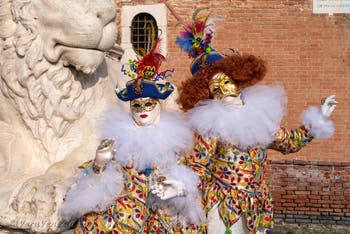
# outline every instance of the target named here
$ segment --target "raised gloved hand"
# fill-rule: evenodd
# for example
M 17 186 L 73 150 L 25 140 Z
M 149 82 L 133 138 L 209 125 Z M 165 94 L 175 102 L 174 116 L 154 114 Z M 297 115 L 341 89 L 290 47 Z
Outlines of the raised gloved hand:
M 112 147 L 115 141 L 114 139 L 109 138 L 107 139 L 103 139 L 98 147 L 96 151 L 96 154 L 93 166 L 93 169 L 95 173 L 100 173 L 105 170 L 106 165 L 115 155 L 116 151 Z
M 337 102 L 336 100 L 335 102 L 335 95 L 330 95 L 332 96 L 329 96 L 323 100 L 322 101 L 321 111 L 323 116 L 327 118 L 329 118 L 329 117 L 334 110 L 336 106 Z
M 181 196 L 185 196 L 185 185 L 181 181 L 173 180 L 168 180 L 164 178 L 165 179 L 152 186 L 151 187 L 152 193 L 158 196 L 161 200 L 166 200 L 175 197 Z

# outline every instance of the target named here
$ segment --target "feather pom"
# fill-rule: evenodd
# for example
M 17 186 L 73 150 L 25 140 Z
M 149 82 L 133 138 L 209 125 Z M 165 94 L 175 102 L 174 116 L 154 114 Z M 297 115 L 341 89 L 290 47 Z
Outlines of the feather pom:
M 209 15 L 200 17 L 198 14 L 203 9 L 201 8 L 197 9 L 193 15 L 193 20 L 192 24 L 184 27 L 185 31 L 181 32 L 179 38 L 178 36 L 176 40 L 176 44 L 184 51 L 189 54 L 189 57 L 194 58 L 199 56 L 204 53 L 209 53 L 213 50 L 210 44 L 211 44 L 214 34 L 215 30 L 214 25 L 214 20 L 221 18 L 216 15 Z
M 151 79 L 155 77 L 162 63 L 166 60 L 164 56 L 164 55 L 161 54 L 161 50 L 160 45 L 161 39 L 157 39 L 152 47 L 151 51 L 147 54 L 139 61 L 138 60 L 137 65 L 136 74 L 137 74 L 139 78 L 143 79 L 143 78 L 147 79 Z
M 95 174 L 90 167 L 89 169 L 89 173 L 85 174 L 83 170 L 73 178 L 76 182 L 67 193 L 65 197 L 65 201 L 59 210 L 62 217 L 71 219 L 72 220 L 90 212 L 101 212 L 105 210 L 110 206 L 114 204 L 116 197 L 122 190 L 124 185 L 123 182 L 124 181 L 122 172 L 120 166 L 113 161 L 110 161 L 107 165 L 106 170 L 99 174 Z
M 302 113 L 302 123 L 310 129 L 313 136 L 317 139 L 324 139 L 329 138 L 333 135 L 334 131 L 334 126 L 333 121 L 332 121 L 328 119 L 324 116 L 323 115 L 319 107 L 312 106 L 306 110 Z

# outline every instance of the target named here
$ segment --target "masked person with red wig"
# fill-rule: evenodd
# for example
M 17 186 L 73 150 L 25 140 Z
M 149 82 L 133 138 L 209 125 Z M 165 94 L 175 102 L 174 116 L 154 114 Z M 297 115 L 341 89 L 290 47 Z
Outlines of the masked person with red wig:
M 201 181 L 202 200 L 208 221 L 207 225 L 208 233 L 222 234 L 227 233 L 269 233 L 273 223 L 273 201 L 266 182 L 265 171 L 267 164 L 267 150 L 271 149 L 279 151 L 285 154 L 296 152 L 310 142 L 313 138 L 320 139 L 330 137 L 334 131 L 332 122 L 328 118 L 335 107 L 334 95 L 327 98 L 321 108 L 312 107 L 304 112 L 302 116 L 302 126 L 292 130 L 288 130 L 280 126 L 287 100 L 283 87 L 276 85 L 270 86 L 256 84 L 264 78 L 266 71 L 266 64 L 262 59 L 252 55 L 241 55 L 235 52 L 230 55 L 223 55 L 214 50 L 211 46 L 214 30 L 212 21 L 216 16 L 210 16 L 199 17 L 197 10 L 193 18 L 194 22 L 186 27 L 184 32 L 177 39 L 177 44 L 194 59 L 190 68 L 193 77 L 183 82 L 179 90 L 179 97 L 178 102 L 187 113 L 189 121 L 196 132 L 194 136 L 194 148 L 187 156 L 185 163 L 200 175 Z
M 67 193 L 62 213 L 70 217 L 81 217 L 78 221 L 74 233 L 175 233 L 205 233 L 205 226 L 201 225 L 204 215 L 200 202 L 197 186 L 199 182 L 198 175 L 185 166 L 178 164 L 179 158 L 191 145 L 191 140 L 193 133 L 189 127 L 178 113 L 162 111 L 159 100 L 165 100 L 174 91 L 174 87 L 169 81 L 162 84 L 156 83 L 156 79 L 166 76 L 165 72 L 157 73 L 161 63 L 165 58 L 160 52 L 159 45 L 160 41 L 156 41 L 151 51 L 138 60 L 130 62 L 130 69 L 123 68 L 124 72 L 134 79 L 127 82 L 126 88 L 116 93 L 119 99 L 130 102 L 131 113 L 120 110 L 120 107 L 112 108 L 106 113 L 101 126 L 101 138 L 112 137 L 104 139 L 97 150 L 95 159 L 83 165 L 83 171 L 78 175 L 76 185 Z

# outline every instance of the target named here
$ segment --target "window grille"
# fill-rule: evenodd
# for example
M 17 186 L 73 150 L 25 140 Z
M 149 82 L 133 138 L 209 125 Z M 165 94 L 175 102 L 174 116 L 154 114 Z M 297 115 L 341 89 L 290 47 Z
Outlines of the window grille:
M 131 26 L 131 42 L 135 53 L 140 54 L 141 51 L 147 52 L 149 51 L 152 45 L 154 40 L 158 38 L 158 27 L 156 21 L 152 15 L 147 13 L 139 13 L 133 18 Z

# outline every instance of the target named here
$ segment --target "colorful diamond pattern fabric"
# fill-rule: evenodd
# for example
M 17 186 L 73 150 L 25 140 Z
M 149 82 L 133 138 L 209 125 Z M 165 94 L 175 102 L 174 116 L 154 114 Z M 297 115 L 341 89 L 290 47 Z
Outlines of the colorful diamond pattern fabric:
M 134 234 L 138 233 L 143 234 L 150 233 L 154 234 L 163 233 L 182 233 L 187 234 L 206 233 L 205 225 L 201 226 L 190 225 L 186 226 L 178 221 L 176 214 L 175 216 L 168 216 L 168 215 L 165 209 L 158 208 L 152 208 L 151 202 L 152 196 L 149 189 L 150 188 L 150 184 L 157 170 L 153 168 L 150 174 L 136 171 L 134 168 L 128 167 L 124 167 L 125 187 L 123 193 L 117 197 L 115 204 L 106 211 L 101 213 L 91 213 L 81 217 L 76 226 L 74 233 L 77 234 L 103 234 L 108 233 L 117 234 Z
M 215 204 L 219 204 L 219 210 L 222 221 L 225 223 L 226 227 L 230 227 L 243 216 L 246 220 L 247 228 L 254 233 L 259 226 L 270 229 L 273 225 L 273 200 L 267 186 L 265 176 L 265 169 L 267 165 L 267 158 L 266 149 L 272 149 L 277 150 L 285 154 L 295 152 L 299 150 L 314 138 L 306 128 L 302 127 L 289 131 L 284 128 L 280 128 L 276 135 L 276 139 L 270 146 L 257 146 L 253 148 L 241 149 L 237 148 L 234 144 L 221 141 L 214 138 L 204 137 L 197 133 L 194 136 L 194 151 L 188 154 L 184 162 L 200 175 L 201 179 L 202 200 L 206 214 L 213 208 Z

